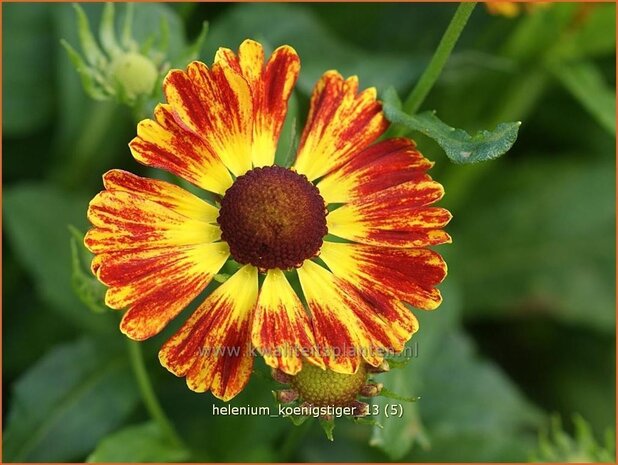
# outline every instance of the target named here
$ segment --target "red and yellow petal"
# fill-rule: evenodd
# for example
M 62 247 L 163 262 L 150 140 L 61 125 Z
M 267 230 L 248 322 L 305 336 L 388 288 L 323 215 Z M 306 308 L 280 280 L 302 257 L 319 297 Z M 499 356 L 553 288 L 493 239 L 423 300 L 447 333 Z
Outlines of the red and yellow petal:
M 404 301 L 417 308 L 429 310 L 437 308 L 441 302 L 440 291 L 434 288 L 446 277 L 447 265 L 439 254 L 427 249 L 411 249 L 378 247 L 359 244 L 324 242 L 320 253 L 320 257 L 337 277 L 341 278 L 362 292 L 373 288 L 378 284 L 381 289 L 396 298 Z
M 413 180 L 417 182 L 429 180 L 428 176 L 423 174 L 434 165 L 416 150 L 414 142 L 405 138 L 393 138 L 372 145 L 355 156 L 348 162 L 336 170 L 326 175 L 317 185 L 326 203 L 346 203 L 394 186 Z
M 374 366 L 378 366 L 382 361 L 386 353 L 402 351 L 406 341 L 417 326 L 414 318 L 408 310 L 406 316 L 401 310 L 402 305 L 385 295 L 374 293 L 362 296 L 349 284 L 321 266 L 307 260 L 298 271 L 300 282 L 312 316 L 311 320 L 316 344 L 316 353 L 320 355 L 326 367 L 336 372 L 350 374 L 356 372 L 363 360 Z M 407 321 L 393 321 L 393 315 L 398 314 Z M 399 329 L 404 326 L 408 328 L 403 331 Z
M 238 55 L 226 48 L 219 49 L 215 57 L 215 63 L 220 63 L 233 68 L 242 74 L 250 85 L 252 91 L 254 112 L 252 156 L 253 166 L 271 166 L 274 162 L 275 152 L 281 129 L 287 113 L 288 101 L 299 74 L 300 68 L 300 60 L 294 49 L 288 46 L 283 46 L 276 49 L 264 66 L 264 51 L 260 43 L 250 40 L 245 40 L 240 46 Z
M 109 171 L 103 175 L 103 183 L 106 190 L 110 191 L 114 190 L 127 192 L 141 195 L 148 199 L 187 217 L 206 222 L 216 222 L 218 214 L 218 209 L 195 195 L 173 184 L 164 181 L 138 176 L 126 171 L 114 169 Z
M 303 305 L 289 283 L 283 272 L 278 269 L 272 269 L 268 271 L 260 292 L 254 318 L 252 330 L 252 341 L 254 346 L 263 356 L 267 365 L 278 369 L 293 376 L 301 370 L 303 356 L 310 360 L 313 364 L 324 367 L 321 359 L 313 354 L 315 343 L 311 332 L 309 320 Z
M 97 271 L 100 279 L 112 282 L 114 277 L 122 276 L 122 284 L 112 285 L 106 293 L 106 304 L 113 308 L 130 307 L 123 316 L 120 327 L 121 331 L 133 340 L 144 340 L 157 334 L 204 290 L 229 257 L 229 250 L 226 243 L 218 242 L 184 249 L 180 248 L 163 251 L 157 250 L 158 255 L 153 258 L 154 253 L 111 254 L 103 258 L 108 262 Z M 127 283 L 127 277 L 132 270 L 135 277 Z
M 167 104 L 158 104 L 154 112 L 154 120 L 147 119 L 140 122 L 137 128 L 137 136 L 130 142 L 129 146 L 133 156 L 137 161 L 145 165 L 166 170 L 206 190 L 220 194 L 224 193 L 232 184 L 232 177 L 218 154 L 202 135 L 191 130 L 176 116 L 172 107 Z
M 329 233 L 350 240 L 366 244 L 393 247 L 419 247 L 450 242 L 450 236 L 441 229 L 451 220 L 452 216 L 446 209 L 426 206 L 442 198 L 444 191 L 440 184 L 430 180 L 424 180 L 419 182 L 413 181 L 397 185 L 355 200 L 329 213 L 327 220 Z
M 159 353 L 160 363 L 177 376 L 185 378 L 190 389 L 197 392 L 211 391 L 215 396 L 224 401 L 228 401 L 239 393 L 249 380 L 253 363 L 250 347 L 252 313 L 257 301 L 258 293 L 257 268 L 247 264 L 215 290 L 172 338 L 165 343 Z
M 294 167 L 298 172 L 307 176 L 309 180 L 314 180 L 338 168 L 375 141 L 389 126 L 383 114 L 381 103 L 377 101 L 375 88 L 370 88 L 358 93 L 358 78 L 354 76 L 344 80 L 342 76 L 335 71 L 327 71 L 318 82 L 311 97 L 309 115 L 300 141 L 299 148 Z
M 234 175 L 239 176 L 251 169 L 253 122 L 253 102 L 251 90 L 243 75 L 232 67 L 215 63 L 210 69 L 202 62 L 192 62 L 187 68 L 186 72 L 181 70 L 173 70 L 168 73 L 163 84 L 164 94 L 176 120 L 189 131 L 200 137 L 210 152 L 217 155 Z
M 106 305 L 118 309 L 129 307 L 123 318 L 120 329 L 132 339 L 143 340 L 157 334 L 205 288 L 230 255 L 226 243 L 212 243 L 220 237 L 219 227 L 211 223 L 216 217 L 216 209 L 188 192 L 165 182 L 142 178 L 122 171 L 110 171 L 103 177 L 107 190 L 100 193 L 90 202 L 88 217 L 94 227 L 87 234 L 84 240 L 86 247 L 95 254 L 92 264 L 92 271 L 101 282 L 109 286 L 106 296 Z
M 99 192 L 90 203 L 87 215 L 94 228 L 88 231 L 85 237 L 85 244 L 90 251 L 96 254 L 114 251 L 125 251 L 137 249 L 148 249 L 206 243 L 212 242 L 220 238 L 221 231 L 217 225 L 198 219 L 190 218 L 163 205 L 143 194 L 117 190 Z

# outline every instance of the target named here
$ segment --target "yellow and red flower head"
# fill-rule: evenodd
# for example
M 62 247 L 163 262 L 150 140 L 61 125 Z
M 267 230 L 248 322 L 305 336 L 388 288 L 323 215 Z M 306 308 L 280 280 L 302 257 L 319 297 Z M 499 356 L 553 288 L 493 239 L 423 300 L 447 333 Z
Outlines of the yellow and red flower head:
M 300 60 L 291 46 L 278 47 L 266 62 L 261 44 L 247 39 L 237 52 L 220 48 L 212 68 L 195 61 L 184 70 L 172 70 L 163 83 L 167 103 L 156 106 L 153 119 L 141 121 L 130 147 L 134 158 L 145 165 L 166 170 L 222 198 L 217 207 L 175 185 L 115 169 L 103 176 L 105 190 L 92 199 L 87 214 L 93 226 L 84 242 L 95 255 L 91 269 L 108 288 L 105 301 L 110 308 L 126 309 L 120 328 L 131 339 L 144 340 L 157 334 L 201 293 L 230 258 L 242 266 L 211 293 L 159 352 L 160 362 L 197 392 L 209 391 L 225 401 L 237 395 L 248 382 L 252 368 L 251 345 L 261 353 L 269 366 L 295 376 L 306 363 L 350 375 L 366 364 L 379 367 L 386 353 L 399 352 L 419 326 L 405 303 L 420 309 L 435 309 L 442 299 L 435 286 L 443 280 L 447 267 L 440 256 L 426 247 L 451 241 L 442 229 L 452 217 L 447 210 L 429 206 L 444 196 L 442 186 L 426 175 L 432 164 L 417 151 L 413 142 L 403 138 L 376 141 L 388 127 L 374 88 L 359 91 L 357 77 L 345 79 L 335 71 L 327 71 L 316 85 L 293 167 L 274 166 L 275 150 L 287 111 L 287 104 L 300 70 Z

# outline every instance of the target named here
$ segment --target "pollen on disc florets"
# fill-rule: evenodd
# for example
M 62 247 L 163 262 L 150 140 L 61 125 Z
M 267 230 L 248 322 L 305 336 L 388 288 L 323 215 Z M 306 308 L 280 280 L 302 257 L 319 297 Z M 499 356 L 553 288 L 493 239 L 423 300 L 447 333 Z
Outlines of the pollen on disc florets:
M 316 255 L 327 232 L 325 203 L 318 190 L 306 177 L 291 170 L 277 166 L 254 168 L 238 178 L 222 197 L 220 212 L 217 220 L 222 230 L 222 239 L 228 243 L 232 257 L 238 262 L 244 264 L 251 264 L 262 270 L 275 268 L 288 269 L 300 266 L 303 261 Z

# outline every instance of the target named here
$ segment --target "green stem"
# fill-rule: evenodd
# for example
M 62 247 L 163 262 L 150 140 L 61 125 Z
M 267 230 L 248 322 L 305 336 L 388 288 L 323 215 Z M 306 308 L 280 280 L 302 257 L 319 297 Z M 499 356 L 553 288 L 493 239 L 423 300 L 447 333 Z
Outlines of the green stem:
M 423 102 L 438 78 L 470 16 L 476 5 L 476 2 L 464 2 L 459 5 L 429 63 L 416 85 L 407 98 L 403 106 L 404 113 L 413 114 L 417 112 Z
M 180 447 L 184 447 L 183 441 L 179 437 L 171 423 L 167 417 L 157 398 L 153 388 L 145 366 L 140 343 L 131 340 L 127 340 L 130 360 L 139 388 L 145 406 L 152 418 L 158 425 L 163 433 L 169 438 L 173 445 Z

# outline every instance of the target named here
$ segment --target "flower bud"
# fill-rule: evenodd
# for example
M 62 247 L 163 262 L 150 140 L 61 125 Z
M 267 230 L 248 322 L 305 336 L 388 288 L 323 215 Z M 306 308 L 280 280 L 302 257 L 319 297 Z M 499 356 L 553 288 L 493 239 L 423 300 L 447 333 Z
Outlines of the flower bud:
M 134 100 L 142 96 L 148 96 L 153 92 L 159 73 L 154 63 L 148 57 L 136 52 L 128 52 L 120 55 L 111 63 L 110 70 L 110 74 L 115 82 L 119 95 L 130 101 Z

